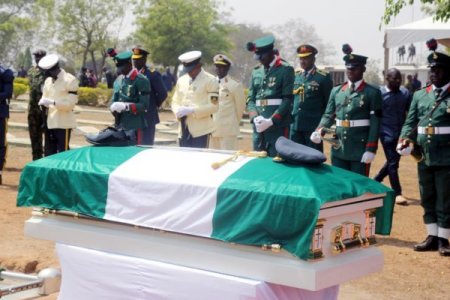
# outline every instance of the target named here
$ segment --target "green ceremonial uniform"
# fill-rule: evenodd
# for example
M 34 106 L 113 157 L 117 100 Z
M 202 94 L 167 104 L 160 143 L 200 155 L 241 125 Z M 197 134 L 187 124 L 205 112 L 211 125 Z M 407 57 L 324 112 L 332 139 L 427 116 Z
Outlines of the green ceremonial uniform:
M 32 159 L 34 160 L 42 158 L 44 151 L 43 153 L 42 141 L 43 143 L 44 117 L 44 113 L 41 109 L 38 103 L 42 96 L 42 91 L 45 79 L 44 72 L 42 71 L 36 66 L 31 68 L 28 72 L 29 80 L 29 88 L 30 90 L 28 110 L 28 118 L 29 134 L 31 142 L 32 152 Z
M 291 127 L 291 134 L 290 138 L 295 142 L 311 147 L 323 152 L 323 143 L 317 144 L 311 142 L 310 137 L 312 133 L 317 127 L 323 114 L 324 114 L 333 85 L 331 77 L 328 73 L 315 67 L 314 67 L 308 72 L 306 72 L 301 69 L 296 71 L 294 85 L 294 95 L 293 110 L 294 122 Z
M 431 85 L 415 92 L 413 98 L 409 112 L 401 133 L 401 139 L 407 139 L 415 141 L 422 149 L 424 159 L 418 165 L 418 170 L 421 200 L 421 204 L 424 209 L 424 214 L 423 218 L 425 224 L 437 223 L 438 227 L 443 228 L 450 228 L 450 120 L 450 87 L 441 92 L 442 97 L 435 109 L 437 98 Z M 434 108 L 435 110 L 429 115 Z
M 149 103 L 150 88 L 150 84 L 147 78 L 143 75 L 139 74 L 137 70 L 133 69 L 132 73 L 128 76 L 119 76 L 114 83 L 113 92 L 111 103 L 118 102 L 124 102 L 131 103 L 128 111 L 121 111 L 118 125 L 126 130 L 130 130 L 141 129 L 147 126 L 147 124 L 144 115 Z
M 273 125 L 261 133 L 257 133 L 254 124 L 253 143 L 254 149 L 259 151 L 263 150 L 267 151 L 269 156 L 274 156 L 277 154 L 275 148 L 275 143 L 279 136 L 289 137 L 289 127 L 292 121 L 291 111 L 292 111 L 294 72 L 292 67 L 278 57 L 277 56 L 274 64 L 266 70 L 262 64 L 253 69 L 251 79 L 247 101 L 247 110 L 252 124 L 255 117 L 259 116 L 272 119 Z
M 334 87 L 331 93 L 327 107 L 318 127 L 323 127 L 330 128 L 333 124 L 333 120 L 336 119 L 336 133 L 338 138 L 341 142 L 341 147 L 338 149 L 332 148 L 331 155 L 333 165 L 339 167 L 364 175 L 368 176 L 370 168 L 370 164 L 365 164 L 360 162 L 365 151 L 376 153 L 378 142 L 380 118 L 382 103 L 382 99 L 380 90 L 363 82 L 359 86 L 352 94 L 347 83 Z

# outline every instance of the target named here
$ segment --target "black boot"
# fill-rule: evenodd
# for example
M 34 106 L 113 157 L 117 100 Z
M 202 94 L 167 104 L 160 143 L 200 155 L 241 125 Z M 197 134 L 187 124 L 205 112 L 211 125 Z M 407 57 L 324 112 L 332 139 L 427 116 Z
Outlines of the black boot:
M 439 249 L 439 254 L 442 256 L 450 256 L 450 247 L 448 239 L 443 238 L 439 237 L 438 243 Z
M 425 251 L 437 251 L 439 247 L 438 244 L 438 240 L 439 240 L 437 236 L 429 235 L 428 235 L 426 239 L 422 242 L 418 244 L 414 245 L 414 251 L 424 252 Z

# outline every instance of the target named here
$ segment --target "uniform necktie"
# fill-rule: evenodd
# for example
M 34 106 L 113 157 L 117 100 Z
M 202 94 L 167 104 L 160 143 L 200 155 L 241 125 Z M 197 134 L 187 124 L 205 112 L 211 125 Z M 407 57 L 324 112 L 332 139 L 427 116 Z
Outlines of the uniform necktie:
M 439 98 L 440 94 L 441 94 L 442 90 L 441 88 L 436 88 L 434 92 L 435 92 L 435 97 L 438 98 Z
M 350 91 L 352 94 L 355 90 L 355 83 L 352 82 L 350 87 Z

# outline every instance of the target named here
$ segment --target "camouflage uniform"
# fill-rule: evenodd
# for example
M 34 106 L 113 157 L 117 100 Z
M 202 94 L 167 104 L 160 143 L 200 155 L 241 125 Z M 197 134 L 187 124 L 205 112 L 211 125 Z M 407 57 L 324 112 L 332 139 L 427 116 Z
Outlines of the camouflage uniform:
M 43 154 L 42 139 L 44 127 L 44 121 L 43 112 L 41 108 L 38 103 L 42 96 L 42 87 L 44 83 L 45 79 L 44 74 L 38 67 L 34 67 L 29 70 L 29 78 L 30 96 L 28 108 L 28 119 L 29 133 L 31 142 L 32 152 L 32 156 L 33 160 L 42 158 Z

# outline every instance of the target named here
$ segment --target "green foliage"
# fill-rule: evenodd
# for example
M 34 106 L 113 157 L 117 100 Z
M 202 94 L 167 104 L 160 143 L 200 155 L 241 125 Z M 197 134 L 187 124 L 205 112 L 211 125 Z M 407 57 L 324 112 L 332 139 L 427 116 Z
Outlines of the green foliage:
M 107 84 L 105 83 L 98 83 L 97 86 L 97 88 L 104 89 L 108 89 Z
M 99 106 L 103 106 L 107 104 L 111 98 L 113 93 L 112 89 L 95 88 L 85 87 L 80 87 L 78 91 L 78 104 L 80 105 Z
M 17 77 L 14 79 L 14 83 L 17 83 L 22 84 L 26 86 L 30 85 L 29 84 L 29 79 L 27 78 Z
M 434 16 L 434 20 L 438 20 L 444 22 L 450 19 L 450 0 L 419 0 L 424 6 L 429 8 L 425 9 Z M 384 14 L 382 17 L 382 24 L 388 25 L 391 20 L 391 18 L 396 16 L 405 6 L 414 4 L 415 0 L 385 0 L 385 9 Z
M 15 100 L 19 96 L 26 93 L 28 89 L 28 85 L 27 85 L 14 81 L 13 86 L 13 97 Z
M 137 25 L 137 37 L 139 42 L 149 49 L 154 62 L 165 65 L 176 65 L 180 62 L 177 59 L 180 54 L 190 50 L 201 50 L 203 54 L 203 61 L 207 62 L 211 61 L 213 56 L 219 52 L 227 51 L 231 45 L 227 38 L 230 30 L 229 26 L 220 23 L 220 17 L 218 11 L 218 3 L 213 0 L 152 0 L 147 8 L 142 9 L 138 12 L 139 16 L 136 21 Z

